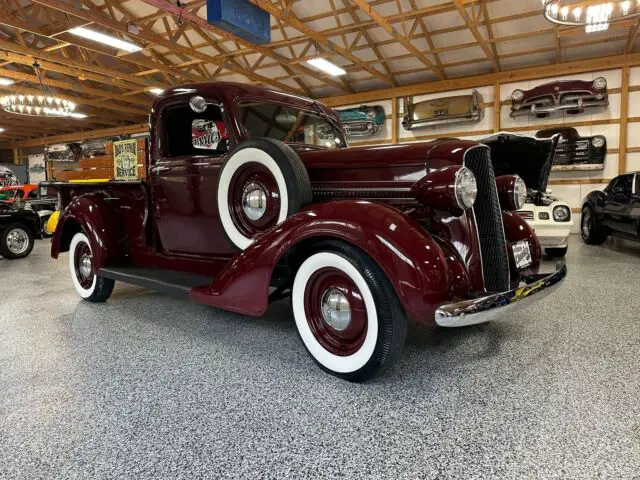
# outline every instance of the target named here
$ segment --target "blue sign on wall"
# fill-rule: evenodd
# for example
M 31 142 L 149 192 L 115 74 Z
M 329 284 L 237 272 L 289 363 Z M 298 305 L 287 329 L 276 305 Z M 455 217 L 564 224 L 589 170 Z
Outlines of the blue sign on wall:
M 207 22 L 213 25 L 237 36 L 249 42 L 257 44 L 269 43 L 271 39 L 270 18 L 270 14 L 245 0 L 207 0 Z

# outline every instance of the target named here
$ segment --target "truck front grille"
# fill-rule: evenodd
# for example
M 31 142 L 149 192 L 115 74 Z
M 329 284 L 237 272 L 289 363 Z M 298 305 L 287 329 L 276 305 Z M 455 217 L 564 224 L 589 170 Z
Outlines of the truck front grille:
M 501 210 L 498 197 L 493 166 L 490 157 L 490 150 L 486 145 L 472 147 L 466 151 L 464 157 L 464 164 L 475 174 L 478 190 L 476 201 L 473 210 L 480 245 L 485 289 L 491 292 L 507 291 L 510 287 L 510 271 L 505 242 L 504 229 Z

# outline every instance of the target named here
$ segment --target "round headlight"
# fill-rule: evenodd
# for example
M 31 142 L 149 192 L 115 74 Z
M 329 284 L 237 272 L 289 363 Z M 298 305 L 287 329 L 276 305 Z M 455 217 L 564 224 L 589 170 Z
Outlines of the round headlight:
M 512 96 L 511 97 L 513 101 L 520 101 L 524 97 L 524 93 L 522 90 L 518 89 L 517 89 L 512 92 Z
M 607 86 L 607 82 L 605 78 L 603 77 L 597 77 L 593 82 L 593 87 L 597 90 L 604 90 Z
M 560 205 L 562 206 L 556 206 L 553 210 L 553 217 L 555 221 L 562 222 L 566 222 L 570 220 L 571 212 L 570 214 L 570 209 L 566 206 Z
M 371 120 L 374 120 L 376 116 L 376 114 L 375 110 L 372 109 L 368 109 L 366 112 L 366 117 Z
M 523 179 L 515 174 L 514 193 L 514 203 L 516 207 L 516 211 L 522 208 L 526 202 L 527 196 L 527 188 L 525 183 Z
M 605 142 L 605 137 L 601 136 L 595 136 L 591 141 L 592 146 L 596 148 L 601 148 L 604 146 Z
M 467 167 L 462 167 L 456 174 L 454 187 L 455 189 L 455 195 L 458 206 L 462 209 L 467 209 L 472 207 L 475 202 L 477 194 L 477 186 L 474 174 Z

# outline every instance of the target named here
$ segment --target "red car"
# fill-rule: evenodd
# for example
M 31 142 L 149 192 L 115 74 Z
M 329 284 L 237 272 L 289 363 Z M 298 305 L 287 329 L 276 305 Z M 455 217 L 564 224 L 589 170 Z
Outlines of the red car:
M 60 192 L 63 209 L 53 238 L 52 257 L 67 251 L 73 284 L 81 297 L 94 303 L 108 300 L 116 280 L 140 285 L 208 305 L 254 316 L 263 315 L 270 301 L 291 295 L 294 319 L 305 348 L 324 371 L 355 382 L 368 379 L 397 356 L 404 345 L 408 320 L 453 327 L 487 322 L 558 284 L 567 274 L 562 264 L 553 273 L 538 274 L 542 251 L 532 229 L 516 213 L 526 198 L 526 187 L 520 178 L 509 174 L 495 179 L 488 147 L 472 141 L 440 140 L 421 144 L 348 148 L 337 114 L 317 101 L 248 85 L 219 82 L 187 85 L 164 91 L 152 105 L 148 180 L 89 184 L 52 183 Z
M 38 198 L 38 190 L 39 186 L 31 184 L 24 184 L 22 185 L 15 185 L 0 187 L 0 200 L 3 200 L 7 202 L 14 202 L 17 200 L 26 200 L 30 198 Z
M 566 112 L 570 114 L 580 114 L 587 108 L 598 107 L 608 107 L 607 80 L 603 77 L 598 77 L 592 81 L 573 80 L 557 81 L 541 85 L 526 91 L 517 89 L 512 92 L 512 101 L 510 117 L 514 118 L 523 115 L 529 115 L 541 118 L 546 117 L 555 112 Z

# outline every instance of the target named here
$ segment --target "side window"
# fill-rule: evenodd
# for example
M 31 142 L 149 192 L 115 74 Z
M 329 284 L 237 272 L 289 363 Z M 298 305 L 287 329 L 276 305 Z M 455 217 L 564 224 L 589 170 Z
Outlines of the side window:
M 221 108 L 215 105 L 209 104 L 204 112 L 198 113 L 194 112 L 187 103 L 166 108 L 163 114 L 164 148 L 163 155 L 168 158 L 191 155 L 205 155 L 209 153 L 221 154 L 227 151 L 229 146 L 228 135 L 226 131 Z
M 18 199 L 22 199 L 24 196 L 24 191 L 22 190 L 17 189 L 16 191 L 15 189 L 15 198 Z
M 612 193 L 618 195 L 623 195 L 628 196 L 631 194 L 631 190 L 633 177 L 632 175 L 623 175 L 625 176 L 618 177 L 615 182 L 612 186 Z

